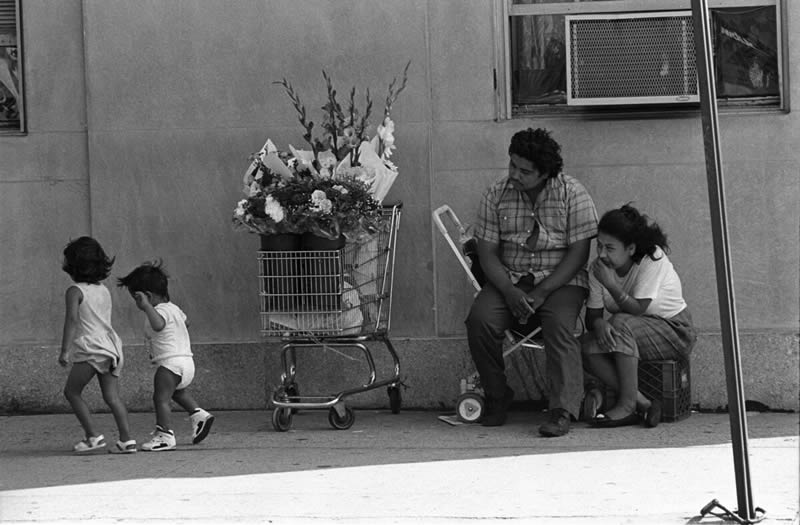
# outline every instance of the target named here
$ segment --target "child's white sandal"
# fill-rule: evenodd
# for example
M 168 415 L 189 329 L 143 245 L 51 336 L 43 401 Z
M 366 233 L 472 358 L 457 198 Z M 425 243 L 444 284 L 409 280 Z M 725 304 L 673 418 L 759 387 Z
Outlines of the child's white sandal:
M 102 434 L 101 435 L 88 437 L 81 441 L 75 444 L 73 448 L 74 452 L 79 453 L 85 453 L 89 452 L 105 447 L 106 443 Z
M 109 453 L 116 454 L 131 454 L 137 452 L 137 444 L 135 440 L 132 439 L 124 442 L 118 440 L 113 447 L 109 448 Z

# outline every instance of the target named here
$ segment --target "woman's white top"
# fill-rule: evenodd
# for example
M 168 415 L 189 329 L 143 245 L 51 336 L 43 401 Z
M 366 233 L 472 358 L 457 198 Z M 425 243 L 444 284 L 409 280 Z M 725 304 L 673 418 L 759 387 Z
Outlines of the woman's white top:
M 629 271 L 625 276 L 621 277 L 614 273 L 614 277 L 623 291 L 632 297 L 638 299 L 651 299 L 650 303 L 644 314 L 670 319 L 685 309 L 687 305 L 682 296 L 682 289 L 680 279 L 672 264 L 661 248 L 657 248 L 654 254 L 655 260 L 646 254 L 639 263 L 634 263 Z M 589 270 L 589 279 L 590 291 L 586 308 L 595 309 L 605 308 L 609 313 L 618 313 L 620 309 L 616 302 L 605 287 L 594 277 L 593 272 Z
M 160 331 L 153 330 L 148 319 L 145 317 L 145 335 L 151 362 L 155 364 L 168 358 L 180 356 L 192 356 L 190 340 L 186 322 L 187 316 L 178 306 L 171 302 L 157 304 L 154 308 L 166 322 L 164 328 Z

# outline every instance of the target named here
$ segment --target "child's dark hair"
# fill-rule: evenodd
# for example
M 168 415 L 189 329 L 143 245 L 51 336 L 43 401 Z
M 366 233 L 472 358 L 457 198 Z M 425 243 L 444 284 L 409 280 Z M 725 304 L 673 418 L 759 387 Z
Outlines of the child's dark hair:
M 626 246 L 634 243 L 636 248 L 632 258 L 637 263 L 646 255 L 655 260 L 654 254 L 658 246 L 666 253 L 670 253 L 666 235 L 661 229 L 659 225 L 628 203 L 618 209 L 610 210 L 603 215 L 598 224 L 598 230 L 614 237 L 619 240 Z
M 542 128 L 535 129 L 529 128 L 513 134 L 508 151 L 509 155 L 514 154 L 531 161 L 539 172 L 546 175 L 550 178 L 557 176 L 561 172 L 563 165 L 563 160 L 560 153 L 561 149 L 560 145 L 553 139 L 548 131 Z
M 82 282 L 96 284 L 108 277 L 115 259 L 108 257 L 99 243 L 93 237 L 83 236 L 77 239 L 70 241 L 63 251 L 64 258 L 62 266 L 63 270 L 70 275 L 75 282 Z
M 119 287 L 125 287 L 132 294 L 136 292 L 150 292 L 161 296 L 169 301 L 168 286 L 168 276 L 162 266 L 161 260 L 157 260 L 150 262 L 146 262 L 136 268 L 126 276 L 117 279 L 117 283 Z

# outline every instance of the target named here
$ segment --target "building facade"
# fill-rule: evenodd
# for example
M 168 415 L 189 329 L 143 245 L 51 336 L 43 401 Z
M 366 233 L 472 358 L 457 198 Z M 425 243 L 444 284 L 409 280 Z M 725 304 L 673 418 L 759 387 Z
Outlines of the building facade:
M 23 111 L 21 129 L 0 133 L 0 394 L 0 411 L 68 411 L 61 391 L 66 374 L 57 364 L 68 276 L 60 268 L 63 246 L 80 235 L 94 235 L 116 260 L 109 285 L 115 301 L 114 324 L 125 342 L 127 361 L 121 388 L 132 410 L 150 410 L 151 379 L 141 337 L 142 315 L 114 280 L 145 260 L 162 259 L 171 277 L 171 298 L 188 313 L 198 368 L 197 397 L 206 407 L 222 409 L 262 408 L 279 377 L 279 345 L 260 340 L 256 272 L 257 236 L 233 231 L 231 219 L 248 159 L 269 137 L 281 148 L 303 146 L 302 127 L 278 80 L 286 77 L 302 96 L 312 119 L 322 120 L 326 70 L 341 93 L 369 88 L 379 112 L 389 81 L 411 60 L 407 87 L 393 107 L 399 176 L 387 199 L 404 202 L 399 235 L 390 334 L 401 356 L 404 407 L 451 408 L 459 391 L 459 379 L 472 372 L 463 323 L 472 295 L 471 285 L 431 220 L 431 210 L 448 203 L 464 221 L 472 221 L 482 190 L 507 170 L 507 143 L 515 130 L 545 126 L 562 145 L 566 172 L 584 182 L 600 212 L 631 201 L 659 221 L 671 239 L 672 255 L 700 335 L 692 359 L 692 401 L 707 410 L 727 405 L 701 122 L 698 107 L 671 111 L 592 113 L 514 105 L 513 98 L 521 93 L 512 60 L 506 60 L 506 4 L 484 0 L 309 0 L 165 1 L 22 0 L 19 6 Z M 780 7 L 780 100 L 776 107 L 727 107 L 720 111 L 720 134 L 745 397 L 778 409 L 798 410 L 800 300 L 800 121 L 789 103 L 798 99 L 798 33 L 787 30 L 800 14 L 800 3 L 772 2 Z M 337 389 L 342 382 L 363 382 L 364 363 L 323 351 L 300 356 L 302 391 Z M 389 404 L 384 391 L 354 397 L 353 404 L 380 408 Z M 517 388 L 529 391 L 523 366 Z M 378 367 L 388 363 L 377 346 Z M 671 2 L 688 10 L 690 2 Z

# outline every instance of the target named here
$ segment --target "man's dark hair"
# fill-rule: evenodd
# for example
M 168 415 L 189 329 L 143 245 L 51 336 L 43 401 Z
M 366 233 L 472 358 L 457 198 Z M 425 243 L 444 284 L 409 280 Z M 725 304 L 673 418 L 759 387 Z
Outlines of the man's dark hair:
M 125 277 L 118 278 L 117 283 L 119 287 L 126 287 L 131 294 L 137 292 L 150 292 L 161 296 L 169 301 L 168 286 L 168 276 L 162 267 L 162 263 L 159 259 L 158 261 L 144 263 L 135 269 Z
M 513 135 L 508 151 L 509 155 L 514 154 L 531 161 L 539 172 L 551 178 L 556 176 L 561 172 L 563 165 L 563 160 L 560 153 L 561 149 L 560 145 L 553 139 L 548 131 L 542 128 L 535 129 L 529 128 L 518 132 Z

